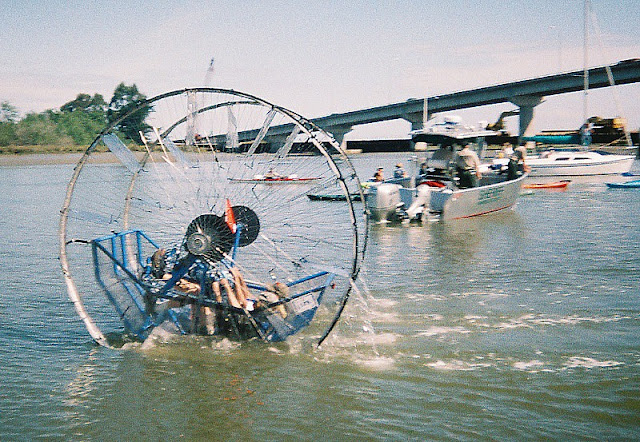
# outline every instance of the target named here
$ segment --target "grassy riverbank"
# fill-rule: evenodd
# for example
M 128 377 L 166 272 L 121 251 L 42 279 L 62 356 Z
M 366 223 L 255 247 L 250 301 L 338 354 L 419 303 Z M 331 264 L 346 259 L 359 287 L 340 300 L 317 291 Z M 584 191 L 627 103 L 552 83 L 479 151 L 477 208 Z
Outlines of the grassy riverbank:
M 67 145 L 31 145 L 27 146 L 6 146 L 0 147 L 0 166 L 23 166 L 57 164 L 73 164 L 77 163 L 88 146 Z M 94 155 L 92 156 L 94 161 L 101 162 L 112 162 L 116 160 L 113 155 L 107 152 L 106 146 L 98 146 Z M 134 151 L 137 156 L 142 156 L 143 152 L 136 148 Z
M 0 155 L 18 155 L 41 154 L 53 154 L 84 152 L 88 146 L 72 145 L 28 145 L 24 146 L 14 145 L 9 146 L 4 146 L 0 147 Z

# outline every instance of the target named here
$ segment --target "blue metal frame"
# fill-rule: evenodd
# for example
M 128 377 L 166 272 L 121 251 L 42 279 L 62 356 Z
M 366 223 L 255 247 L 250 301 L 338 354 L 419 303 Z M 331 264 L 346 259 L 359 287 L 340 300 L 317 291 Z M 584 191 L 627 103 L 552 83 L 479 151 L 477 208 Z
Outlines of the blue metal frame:
M 131 298 L 141 316 L 145 318 L 143 327 L 139 329 L 135 328 L 126 317 L 126 309 L 124 312 L 112 293 L 104 282 L 98 263 L 98 250 L 105 254 L 113 262 L 114 272 L 118 276 L 122 271 L 133 282 L 134 286 L 138 291 L 138 295 L 143 296 L 146 292 L 143 287 L 143 283 L 122 263 L 114 256 L 114 253 L 108 251 L 100 242 L 92 241 L 92 254 L 94 261 L 94 272 L 98 282 L 105 292 L 108 298 L 113 305 L 128 331 L 134 334 L 141 339 L 145 338 L 146 331 L 155 326 L 151 316 L 146 311 L 145 306 L 140 303 L 138 298 L 131 287 L 123 282 L 123 286 Z M 115 244 L 115 241 L 109 240 L 113 248 Z
M 143 279 L 151 275 L 151 257 L 144 258 L 142 253 L 144 240 L 155 249 L 159 249 L 158 245 L 140 230 L 129 230 L 97 238 L 91 242 L 94 264 L 95 277 L 123 322 L 127 330 L 139 339 L 144 340 L 152 328 L 158 325 L 156 315 L 149 313 L 140 299 L 151 295 L 154 299 L 185 300 L 193 304 L 210 307 L 241 316 L 248 316 L 258 335 L 263 339 L 269 341 L 279 341 L 296 332 L 312 321 L 318 306 L 286 319 L 276 318 L 270 312 L 273 307 L 284 304 L 311 293 L 318 293 L 315 303 L 319 304 L 327 289 L 333 282 L 336 275 L 324 270 L 285 284 L 289 287 L 294 287 L 302 283 L 323 277 L 327 278 L 319 285 L 271 303 L 252 314 L 243 310 L 216 301 L 207 296 L 208 289 L 207 278 L 208 265 L 195 256 L 190 255 L 184 260 L 179 262 L 172 270 L 172 277 L 158 290 L 153 290 L 151 285 L 134 274 L 136 268 L 130 265 L 127 238 L 134 234 L 139 267 L 144 269 Z M 98 261 L 98 250 L 111 260 L 114 275 L 120 279 L 121 283 L 143 321 L 143 326 L 137 329 L 127 318 L 127 310 L 123 310 L 121 306 L 105 283 Z M 194 264 L 199 267 L 200 293 L 196 296 L 173 292 L 176 283 L 194 268 Z M 221 261 L 228 269 L 234 266 L 243 225 L 238 224 L 231 259 Z M 187 334 L 181 325 L 177 314 L 169 309 L 168 316 L 182 334 Z M 246 283 L 249 288 L 261 291 L 268 291 L 266 286 L 254 283 Z

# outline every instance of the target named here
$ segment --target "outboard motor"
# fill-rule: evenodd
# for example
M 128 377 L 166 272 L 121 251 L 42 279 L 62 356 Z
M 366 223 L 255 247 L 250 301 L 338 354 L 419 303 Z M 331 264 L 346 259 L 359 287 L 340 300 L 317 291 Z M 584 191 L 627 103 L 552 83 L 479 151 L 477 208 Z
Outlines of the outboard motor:
M 411 220 L 421 220 L 424 213 L 428 213 L 430 211 L 432 187 L 424 184 L 419 186 L 412 191 L 415 192 L 415 196 L 412 202 L 409 207 L 406 211 L 407 217 Z
M 400 186 L 396 184 L 384 183 L 378 185 L 374 185 L 368 188 L 365 198 L 367 208 L 373 221 L 395 221 L 399 219 L 399 213 L 403 206 L 400 195 Z

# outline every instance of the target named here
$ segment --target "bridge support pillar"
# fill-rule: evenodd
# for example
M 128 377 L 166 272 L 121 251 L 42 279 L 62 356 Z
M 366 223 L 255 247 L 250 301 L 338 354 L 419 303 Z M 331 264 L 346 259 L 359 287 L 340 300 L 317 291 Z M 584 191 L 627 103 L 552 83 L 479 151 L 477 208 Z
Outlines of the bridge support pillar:
M 411 123 L 411 131 L 423 129 L 424 128 L 424 124 L 422 120 L 418 121 L 410 121 Z
M 269 142 L 270 146 L 269 151 L 269 153 L 274 153 L 284 145 L 286 141 L 287 137 L 287 135 L 268 135 L 265 137 L 265 141 Z
M 533 119 L 534 112 L 534 108 L 543 101 L 543 97 L 535 96 L 519 96 L 510 98 L 510 102 L 519 107 L 519 143 L 522 137 L 530 135 L 530 126 Z
M 420 113 L 403 114 L 401 118 L 411 123 L 411 130 L 418 130 L 423 128 L 425 120 L 423 116 L 423 112 L 418 112 Z
M 422 111 L 421 113 L 405 114 L 402 118 L 407 121 L 411 123 L 411 131 L 423 129 L 424 127 L 425 118 L 423 117 L 424 113 Z M 417 144 L 411 143 L 411 150 L 415 151 L 416 150 L 425 149 L 427 144 L 421 142 Z
M 324 129 L 332 134 L 334 139 L 343 147 L 344 136 L 348 133 L 352 131 L 353 127 L 351 126 L 332 126 Z

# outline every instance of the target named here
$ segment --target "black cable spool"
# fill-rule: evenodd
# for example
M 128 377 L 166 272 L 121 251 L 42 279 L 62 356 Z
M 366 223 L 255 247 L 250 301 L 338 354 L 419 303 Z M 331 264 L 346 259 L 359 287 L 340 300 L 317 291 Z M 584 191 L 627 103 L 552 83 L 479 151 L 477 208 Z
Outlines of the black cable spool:
M 234 243 L 234 234 L 222 217 L 212 214 L 203 214 L 194 219 L 187 228 L 183 244 L 187 251 L 191 254 L 202 258 L 209 263 L 213 264 L 221 260 L 231 249 Z
M 254 242 L 258 235 L 260 230 L 260 222 L 256 213 L 251 209 L 245 206 L 238 205 L 232 207 L 236 223 L 242 225 L 239 242 L 239 246 L 242 247 L 246 246 Z
M 192 255 L 200 257 L 212 265 L 220 260 L 229 253 L 235 242 L 235 235 L 223 217 L 212 214 L 203 214 L 194 219 L 188 226 L 183 243 L 186 250 Z M 232 206 L 232 210 L 237 225 L 241 225 L 239 241 L 239 246 L 244 247 L 254 242 L 258 235 L 260 230 L 259 218 L 253 210 L 245 206 Z

